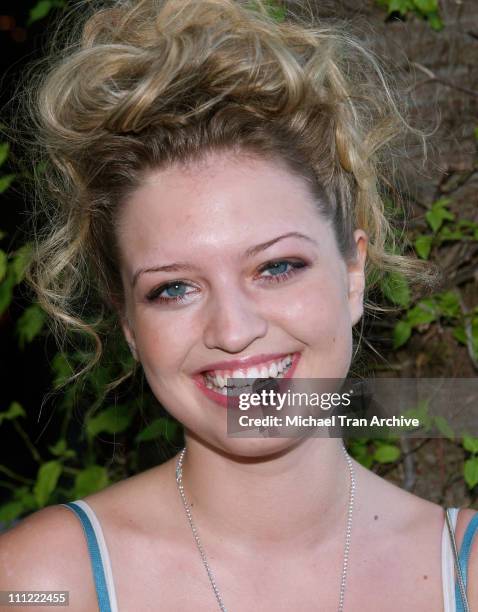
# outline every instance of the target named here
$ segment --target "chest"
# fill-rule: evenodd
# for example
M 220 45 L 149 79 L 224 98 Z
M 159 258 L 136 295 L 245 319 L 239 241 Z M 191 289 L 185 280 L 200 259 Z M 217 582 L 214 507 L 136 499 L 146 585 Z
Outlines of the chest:
M 221 597 L 228 612 L 289 612 L 294 609 L 303 612 L 336 612 L 338 608 L 342 570 L 342 556 L 338 550 L 329 554 L 307 559 L 285 554 L 262 559 L 241 557 L 222 558 L 212 554 L 209 561 Z M 371 544 L 351 550 L 344 601 L 344 612 L 384 612 L 401 612 L 408 609 L 418 612 L 443 611 L 443 587 L 439 546 L 427 551 L 401 543 L 394 548 Z M 116 550 L 116 563 L 112 560 L 119 612 L 152 611 L 210 612 L 220 609 L 210 581 L 197 549 L 187 551 L 164 546 L 162 554 L 152 546 L 146 548 L 136 546 L 136 550 L 129 550 L 129 555 Z

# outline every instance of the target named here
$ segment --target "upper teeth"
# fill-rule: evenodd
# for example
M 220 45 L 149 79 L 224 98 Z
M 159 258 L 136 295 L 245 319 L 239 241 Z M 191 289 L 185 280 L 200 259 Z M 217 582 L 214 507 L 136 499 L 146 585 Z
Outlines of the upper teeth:
M 220 388 L 227 386 L 228 378 L 241 379 L 246 379 L 266 378 L 270 377 L 277 378 L 285 370 L 289 367 L 292 361 L 292 355 L 287 355 L 285 358 L 264 364 L 245 369 L 241 369 L 220 371 L 210 371 L 205 375 L 208 385 L 214 385 Z M 236 381 L 236 385 L 241 386 L 240 381 Z M 245 380 L 244 381 L 244 386 L 250 384 Z

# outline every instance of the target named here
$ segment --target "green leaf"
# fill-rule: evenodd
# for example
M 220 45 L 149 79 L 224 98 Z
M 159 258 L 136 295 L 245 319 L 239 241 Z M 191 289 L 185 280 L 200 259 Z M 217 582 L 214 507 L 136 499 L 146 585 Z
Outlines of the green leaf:
M 55 388 L 57 388 L 63 384 L 71 375 L 73 373 L 73 369 L 64 353 L 58 352 L 53 359 L 51 365 L 52 370 L 55 376 L 53 383 Z
M 1 177 L 0 178 L 0 194 L 4 193 L 10 186 L 14 180 L 15 180 L 16 176 L 15 174 L 8 174 L 10 175 L 5 175 Z
M 375 451 L 373 455 L 374 460 L 380 463 L 390 463 L 395 461 L 399 458 L 400 454 L 400 450 L 397 446 L 393 445 L 385 444 L 381 444 Z
M 436 31 L 441 31 L 444 27 L 444 23 L 438 13 L 431 13 L 427 15 L 427 20 L 431 28 Z
M 59 457 L 70 458 L 76 456 L 76 452 L 72 449 L 67 448 L 66 440 L 64 438 L 60 438 L 55 445 L 47 447 L 52 454 Z
M 438 315 L 436 311 L 436 304 L 433 303 L 433 307 L 431 309 L 424 299 L 415 306 L 408 311 L 406 319 L 409 324 L 413 327 L 420 325 L 428 324 L 436 320 Z
M 11 268 L 8 269 L 7 275 L 3 282 L 0 283 L 0 316 L 7 310 L 11 303 L 13 298 L 13 289 L 15 285 L 15 277 L 13 272 Z
M 429 256 L 431 250 L 433 239 L 433 235 L 424 235 L 418 237 L 415 241 L 414 246 L 415 244 L 415 249 L 418 255 L 423 259 L 427 260 Z
M 466 345 L 467 343 L 466 333 L 464 327 L 461 325 L 457 325 L 453 330 L 453 335 L 456 340 L 462 344 Z
M 42 308 L 36 304 L 34 304 L 25 309 L 25 310 L 17 321 L 16 329 L 19 339 L 19 346 L 23 349 L 26 343 L 30 343 L 41 331 L 44 325 L 46 319 L 46 315 Z
M 407 342 L 411 335 L 412 328 L 410 324 L 406 321 L 402 320 L 397 323 L 394 328 L 393 333 L 393 347 L 396 349 L 403 345 Z
M 438 296 L 438 306 L 443 316 L 450 318 L 456 318 L 460 316 L 461 312 L 461 308 L 458 296 L 455 292 L 449 291 Z
M 440 229 L 444 221 L 449 220 L 449 221 L 454 220 L 455 216 L 452 212 L 448 210 L 447 206 L 451 202 L 450 198 L 442 198 L 433 203 L 432 208 L 424 215 L 427 221 L 433 231 L 436 232 Z
M 386 298 L 395 304 L 406 308 L 409 305 L 411 297 L 409 287 L 406 279 L 403 274 L 396 272 L 389 272 L 382 281 L 382 291 Z
M 443 226 L 439 234 L 439 238 L 442 242 L 449 241 L 463 240 L 465 237 L 464 233 L 460 230 L 453 230 L 447 226 Z
M 452 441 L 455 439 L 455 435 L 447 420 L 443 416 L 439 415 L 434 417 L 433 421 L 435 425 L 439 432 L 443 434 L 446 438 Z
M 11 265 L 8 268 L 6 276 L 0 284 L 0 315 L 8 308 L 11 302 L 13 295 L 13 289 L 16 283 L 16 279 L 14 271 Z
M 15 419 L 19 417 L 26 417 L 26 413 L 22 407 L 18 402 L 14 401 L 10 405 L 8 409 L 0 414 L 0 426 L 4 420 L 11 420 Z
M 7 267 L 8 257 L 6 253 L 2 250 L 0 248 L 0 283 L 5 278 L 7 271 Z
M 388 13 L 398 12 L 404 16 L 413 6 L 411 0 L 388 0 Z
M 425 15 L 432 13 L 438 12 L 438 5 L 437 0 L 413 0 L 415 6 L 419 11 Z
M 57 456 L 60 456 L 65 452 L 66 448 L 66 441 L 64 438 L 60 438 L 55 445 L 51 446 L 48 447 L 51 453 Z
M 20 501 L 10 501 L 0 507 L 0 523 L 5 523 L 7 526 L 14 521 L 21 515 L 24 510 L 24 504 Z
M 0 143 L 0 166 L 2 166 L 6 160 L 8 156 L 9 150 L 9 144 L 7 143 Z
M 429 211 L 425 214 L 426 219 L 433 231 L 436 232 L 439 230 L 445 220 L 453 220 L 455 214 L 443 208 L 436 208 Z
M 264 4 L 267 11 L 268 15 L 277 21 L 280 22 L 284 21 L 286 16 L 286 12 L 284 8 L 278 5 L 272 0 L 264 0 Z M 258 10 L 258 3 L 254 0 L 250 0 L 247 7 L 252 10 Z
M 473 352 L 478 360 L 478 316 L 475 315 L 471 323 L 471 341 Z M 456 340 L 462 344 L 466 346 L 468 345 L 468 340 L 466 332 L 464 325 L 461 324 L 456 326 L 453 330 L 453 335 Z
M 22 503 L 24 511 L 36 510 L 37 506 L 34 495 L 32 493 L 29 487 L 25 486 L 14 489 L 14 499 Z
M 88 435 L 92 437 L 99 433 L 104 432 L 111 434 L 123 432 L 130 424 L 134 415 L 133 409 L 127 405 L 116 405 L 108 408 L 101 412 L 97 415 L 88 419 L 86 425 Z
M 429 407 L 429 399 L 423 399 L 418 402 L 416 406 L 404 412 L 403 416 L 410 418 L 415 418 L 419 420 L 421 428 L 426 431 L 428 431 L 432 424 L 432 419 L 430 416 L 428 411 Z
M 39 0 L 35 5 L 30 11 L 27 26 L 46 17 L 54 6 L 53 2 L 50 0 Z
M 351 440 L 349 447 L 350 454 L 360 463 L 369 469 L 373 463 L 373 459 L 372 455 L 368 452 L 368 448 L 367 443 L 359 440 Z
M 31 257 L 32 253 L 32 247 L 31 243 L 26 243 L 16 251 L 11 264 L 16 276 L 16 284 L 20 283 L 23 279 L 25 270 L 28 263 Z
M 463 436 L 463 440 L 462 445 L 464 449 L 470 452 L 474 453 L 478 453 L 478 438 L 470 436 Z
M 267 7 L 268 13 L 272 18 L 278 22 L 283 22 L 286 17 L 286 12 L 284 8 L 275 4 L 272 0 L 267 0 Z
M 51 494 L 55 489 L 57 482 L 62 471 L 62 465 L 59 461 L 53 460 L 42 464 L 38 471 L 37 479 L 34 486 L 33 491 L 37 505 L 40 508 L 44 507 L 47 503 Z
M 464 466 L 464 477 L 465 481 L 470 489 L 474 487 L 478 482 L 478 457 L 473 457 L 465 461 Z
M 179 426 L 177 422 L 167 418 L 161 417 L 156 419 L 151 423 L 136 436 L 135 441 L 139 442 L 151 440 L 161 437 L 165 438 L 169 441 L 172 441 L 175 437 L 179 429 Z
M 109 482 L 107 470 L 103 467 L 98 465 L 92 465 L 81 471 L 77 475 L 75 479 L 74 494 L 76 498 L 82 498 L 98 491 L 108 486 Z

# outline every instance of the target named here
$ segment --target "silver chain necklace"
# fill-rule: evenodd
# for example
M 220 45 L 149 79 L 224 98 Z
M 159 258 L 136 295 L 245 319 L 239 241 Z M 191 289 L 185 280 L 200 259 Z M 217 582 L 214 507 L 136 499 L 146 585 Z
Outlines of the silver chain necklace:
M 179 454 L 176 466 L 176 480 L 178 488 L 192 532 L 203 563 L 220 609 L 223 612 L 227 612 L 205 553 L 198 534 L 197 529 L 193 521 L 191 511 L 186 499 L 182 479 L 182 466 L 186 450 L 185 446 Z M 338 612 L 343 612 L 344 599 L 346 587 L 346 581 L 350 546 L 352 519 L 356 482 L 354 470 L 351 458 L 342 442 L 342 448 L 348 464 L 350 473 L 350 489 L 348 511 L 344 553 L 342 574 L 339 599 Z

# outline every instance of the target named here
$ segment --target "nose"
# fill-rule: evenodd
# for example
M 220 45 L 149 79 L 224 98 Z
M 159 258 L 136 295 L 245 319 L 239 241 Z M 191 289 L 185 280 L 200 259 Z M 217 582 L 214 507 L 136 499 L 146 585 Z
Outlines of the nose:
M 221 296 L 215 296 L 209 306 L 206 325 L 204 331 L 204 343 L 209 348 L 217 348 L 230 353 L 239 353 L 250 345 L 254 340 L 265 336 L 268 328 L 268 323 L 266 318 L 258 313 L 256 305 L 252 303 L 250 299 L 241 292 L 232 290 L 229 286 L 226 290 L 221 290 Z

